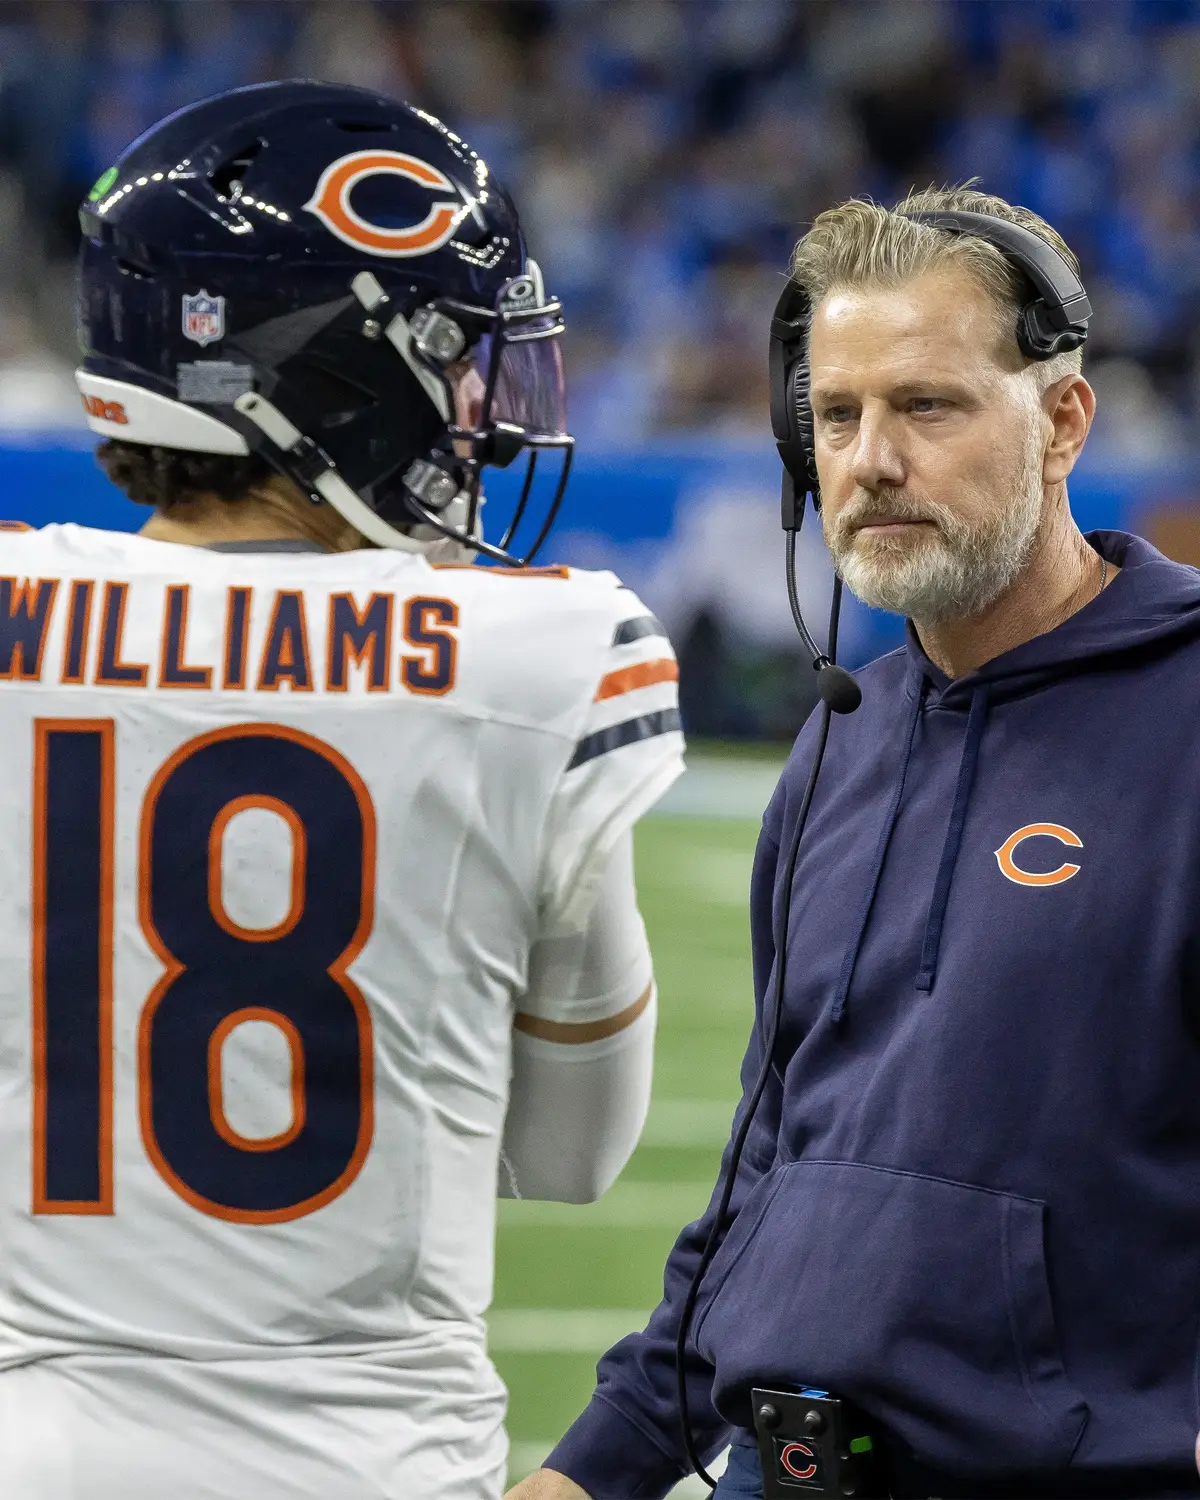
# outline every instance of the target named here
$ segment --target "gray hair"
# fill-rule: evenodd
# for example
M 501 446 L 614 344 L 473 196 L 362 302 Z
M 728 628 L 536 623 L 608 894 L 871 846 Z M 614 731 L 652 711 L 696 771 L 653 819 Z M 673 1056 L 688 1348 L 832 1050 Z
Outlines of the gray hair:
M 994 245 L 974 235 L 952 235 L 902 216 L 909 211 L 967 211 L 985 214 L 1021 225 L 1050 243 L 1078 274 L 1079 262 L 1058 232 L 1036 213 L 983 192 L 971 182 L 958 186 L 913 191 L 891 211 L 867 199 L 852 199 L 821 213 L 793 251 L 791 277 L 806 290 L 813 309 L 830 291 L 868 285 L 897 285 L 942 266 L 960 266 L 975 278 L 995 306 L 999 336 L 1011 347 L 1016 365 L 1025 364 L 1041 393 L 1057 380 L 1082 370 L 1082 350 L 1075 350 L 1040 362 L 1026 360 L 1016 345 L 1016 315 L 1029 294 L 1025 279 Z

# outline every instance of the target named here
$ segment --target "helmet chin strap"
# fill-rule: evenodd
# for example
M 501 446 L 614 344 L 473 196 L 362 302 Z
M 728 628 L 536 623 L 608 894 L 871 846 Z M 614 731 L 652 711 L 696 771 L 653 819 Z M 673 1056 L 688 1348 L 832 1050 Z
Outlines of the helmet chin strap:
M 235 409 L 258 428 L 274 447 L 305 471 L 304 487 L 325 501 L 362 535 L 382 548 L 413 553 L 448 561 L 468 560 L 472 553 L 465 545 L 442 538 L 425 541 L 405 534 L 382 519 L 345 480 L 314 444 L 267 398 L 256 392 L 247 392 L 234 402 Z M 456 524 L 466 523 L 467 497 L 459 496 L 447 508 L 448 513 L 460 508 L 463 515 L 451 517 Z M 320 468 L 313 469 L 314 457 L 320 459 Z

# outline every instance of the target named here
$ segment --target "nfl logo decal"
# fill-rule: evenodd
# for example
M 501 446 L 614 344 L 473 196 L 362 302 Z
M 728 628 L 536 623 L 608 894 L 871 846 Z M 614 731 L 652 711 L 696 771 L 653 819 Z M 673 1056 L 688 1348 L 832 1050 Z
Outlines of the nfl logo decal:
M 211 297 L 204 289 L 194 295 L 185 295 L 182 300 L 182 328 L 186 338 L 202 346 L 220 341 L 225 335 L 225 297 Z

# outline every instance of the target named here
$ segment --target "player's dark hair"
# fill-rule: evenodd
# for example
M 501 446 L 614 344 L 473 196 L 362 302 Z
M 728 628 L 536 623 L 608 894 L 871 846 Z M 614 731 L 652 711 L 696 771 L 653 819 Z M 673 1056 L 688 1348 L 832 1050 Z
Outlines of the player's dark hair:
M 193 452 L 110 439 L 99 445 L 95 456 L 105 475 L 134 502 L 166 512 L 185 506 L 201 496 L 213 495 L 230 504 L 242 501 L 274 474 L 269 464 L 260 455 L 237 456 Z

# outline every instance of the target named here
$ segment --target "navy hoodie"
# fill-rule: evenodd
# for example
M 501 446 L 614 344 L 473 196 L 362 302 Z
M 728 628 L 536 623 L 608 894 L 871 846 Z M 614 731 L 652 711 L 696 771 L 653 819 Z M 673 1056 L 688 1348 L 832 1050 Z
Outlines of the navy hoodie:
M 692 1422 L 702 1454 L 748 1436 L 751 1385 L 819 1385 L 856 1401 L 883 1424 L 896 1448 L 938 1471 L 1000 1485 L 1005 1476 L 1040 1476 L 1081 1492 L 1132 1472 L 1198 1489 L 1191 1454 L 1200 1414 L 1200 575 L 1123 532 L 1089 538 L 1122 571 L 1102 594 L 1061 625 L 952 682 L 933 666 L 916 641 L 862 670 L 860 711 L 834 720 L 791 895 L 784 1013 L 772 1072 L 740 1165 L 731 1221 L 696 1305 L 689 1383 Z M 679 1310 L 712 1220 L 708 1214 L 681 1234 L 666 1267 L 664 1299 L 647 1326 L 604 1356 L 593 1401 L 547 1461 L 599 1500 L 654 1500 L 687 1472 L 673 1380 Z M 816 721 L 802 731 L 764 820 L 750 889 L 757 1019 L 741 1075 L 747 1091 L 759 1072 L 784 859 L 814 752 Z

